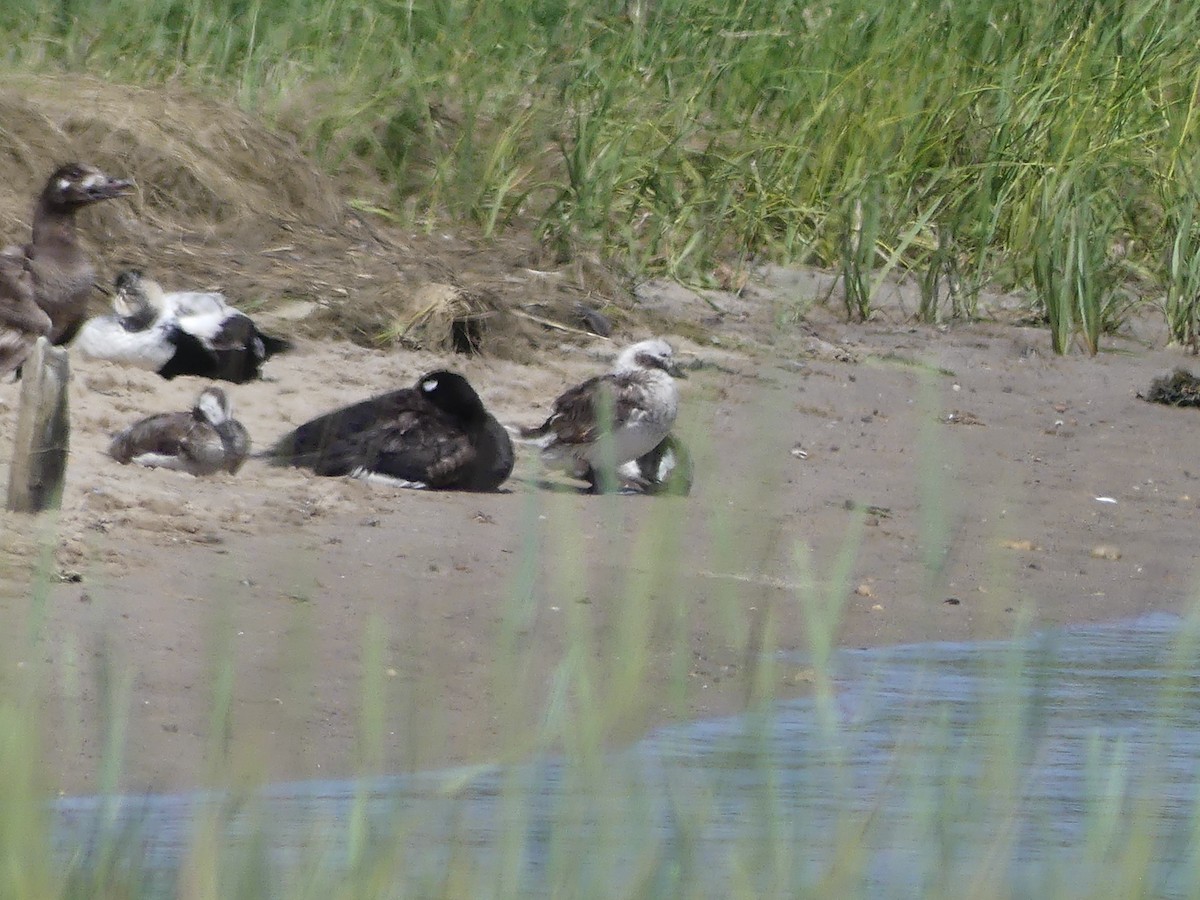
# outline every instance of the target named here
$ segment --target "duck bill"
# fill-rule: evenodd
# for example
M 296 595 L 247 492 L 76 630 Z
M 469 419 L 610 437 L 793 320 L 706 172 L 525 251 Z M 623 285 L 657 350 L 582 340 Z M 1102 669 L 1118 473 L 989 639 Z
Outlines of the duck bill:
M 89 199 L 98 201 L 131 194 L 137 187 L 134 181 L 127 179 L 122 179 L 105 176 L 93 183 L 87 185 L 87 192 Z

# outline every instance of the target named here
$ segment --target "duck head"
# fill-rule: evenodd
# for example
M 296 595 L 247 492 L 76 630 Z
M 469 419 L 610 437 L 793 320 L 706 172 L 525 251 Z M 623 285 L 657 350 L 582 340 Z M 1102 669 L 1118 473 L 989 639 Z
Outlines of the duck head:
M 614 365 L 614 371 L 628 371 L 634 369 L 660 369 L 675 377 L 686 377 L 674 358 L 672 346 L 661 338 L 654 338 L 636 343 L 624 349 L 618 356 Z
M 485 409 L 479 396 L 463 376 L 446 370 L 438 370 L 422 376 L 418 381 L 416 387 L 419 392 L 442 411 L 460 419 L 472 419 L 485 415 Z
M 193 408 L 193 417 L 198 420 L 205 421 L 215 427 L 229 420 L 232 414 L 231 403 L 223 390 L 217 387 L 207 387 L 200 393 Z
M 110 176 L 94 166 L 78 162 L 61 165 L 49 178 L 41 194 L 41 202 L 50 209 L 65 213 L 71 213 L 84 206 L 130 193 L 136 187 L 132 181 Z
M 161 311 L 163 294 L 161 287 L 151 279 L 145 278 L 141 270 L 135 269 L 128 269 L 119 273 L 114 282 L 113 309 L 126 325 L 134 331 L 149 326 Z

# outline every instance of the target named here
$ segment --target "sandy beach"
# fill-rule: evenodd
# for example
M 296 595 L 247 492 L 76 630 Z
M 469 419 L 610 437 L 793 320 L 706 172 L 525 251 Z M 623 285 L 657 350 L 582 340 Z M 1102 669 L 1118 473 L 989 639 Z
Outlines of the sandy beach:
M 996 324 L 939 329 L 839 323 L 829 315 L 820 333 L 727 349 L 677 340 L 691 365 L 680 430 L 696 454 L 696 487 L 691 497 L 587 497 L 565 482 L 546 485 L 536 459 L 525 453 L 504 492 L 488 495 L 401 491 L 250 462 L 238 475 L 204 478 L 117 465 L 103 453 L 110 433 L 145 412 L 187 407 L 199 384 L 80 360 L 71 387 L 72 453 L 62 514 L 5 519 L 7 677 L 37 669 L 55 788 L 71 792 L 94 790 L 113 699 L 129 716 L 122 786 L 130 790 L 190 787 L 214 778 L 213 753 L 244 760 L 255 776 L 283 779 L 349 775 L 360 769 L 363 678 L 383 686 L 383 771 L 489 761 L 528 750 L 512 737 L 516 720 L 535 727 L 579 627 L 598 666 L 617 672 L 612 649 L 631 613 L 626 596 L 650 597 L 651 658 L 611 735 L 631 737 L 661 721 L 733 713 L 751 697 L 765 621 L 780 650 L 805 652 L 814 619 L 831 617 L 842 645 L 1002 637 L 1028 625 L 1096 621 L 1185 606 L 1193 590 L 1194 558 L 1186 526 L 1197 509 L 1197 468 L 1189 460 L 1195 411 L 1146 404 L 1135 393 L 1183 359 L 1176 351 L 1125 348 L 1099 357 L 1050 357 L 1043 333 Z M 230 389 L 236 411 L 261 447 L 312 413 L 402 384 L 446 360 L 429 353 L 371 351 L 343 342 L 307 341 L 268 364 L 268 379 Z M 477 357 L 453 359 L 504 422 L 533 422 L 560 388 L 604 367 L 610 341 L 549 351 L 540 366 Z M 220 736 L 213 733 L 222 658 L 232 661 L 230 709 Z M 781 697 L 807 688 L 806 669 L 788 663 L 772 674 Z M 11 433 L 19 385 L 8 385 L 0 396 Z M 846 581 L 830 581 L 843 552 L 852 559 Z M 48 592 L 25 586 L 49 565 Z M 678 603 L 683 639 L 670 627 Z
M 21 239 L 43 161 L 69 152 L 139 181 L 139 194 L 88 213 L 82 224 L 103 282 L 130 263 L 144 267 L 170 288 L 219 288 L 297 346 L 267 363 L 264 380 L 229 388 L 235 412 L 260 448 L 317 413 L 402 385 L 439 366 L 463 372 L 502 422 L 535 424 L 561 389 L 604 370 L 622 344 L 656 333 L 669 338 L 688 367 L 678 431 L 695 455 L 695 487 L 690 497 L 586 496 L 565 480 L 550 482 L 527 452 L 501 493 L 482 495 L 394 490 L 249 462 L 239 474 L 203 478 L 118 465 L 103 452 L 112 433 L 149 413 L 187 409 L 203 385 L 72 357 L 70 463 L 61 513 L 3 517 L 3 684 L 41 711 L 48 788 L 74 794 L 99 789 L 108 745 L 121 747 L 120 790 L 173 790 L 234 779 L 303 779 L 497 761 L 525 756 L 586 684 L 607 697 L 599 738 L 620 743 L 666 721 L 734 713 L 768 689 L 782 697 L 809 689 L 803 657 L 822 628 L 844 646 L 1005 637 L 1024 627 L 1107 620 L 1190 604 L 1197 572 L 1190 528 L 1200 499 L 1200 465 L 1192 456 L 1198 413 L 1139 400 L 1153 378 L 1193 362 L 1147 313 L 1097 355 L 1052 356 L 1047 331 L 1020 325 L 1020 297 L 986 297 L 986 322 L 914 325 L 915 287 L 886 285 L 871 322 L 847 322 L 834 275 L 748 263 L 719 291 L 615 275 L 594 261 L 556 262 L 530 239 L 403 228 L 349 208 L 364 187 L 325 180 L 284 141 L 231 114 L 210 132 L 174 128 L 174 116 L 211 114 L 158 95 L 85 82 L 86 116 L 48 90 L 39 101 L 25 89 L 0 97 L 31 151 L 10 164 L 0 197 L 6 239 Z M 21 385 L 0 384 L 0 420 L 12 435 Z M 455 353 L 454 317 L 471 322 L 482 353 Z M 614 326 L 610 339 L 587 334 L 581 308 L 598 311 Z M 444 285 L 444 315 L 421 318 L 431 285 Z M 10 446 L 3 447 L 0 474 L 7 481 Z

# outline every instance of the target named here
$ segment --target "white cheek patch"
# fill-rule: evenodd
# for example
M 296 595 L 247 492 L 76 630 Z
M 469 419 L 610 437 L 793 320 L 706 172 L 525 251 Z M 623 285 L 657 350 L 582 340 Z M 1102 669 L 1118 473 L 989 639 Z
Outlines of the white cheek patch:
M 71 186 L 71 180 L 64 178 L 60 178 L 57 183 L 58 190 L 64 191 Z
M 422 383 L 422 390 L 429 392 L 434 391 L 438 385 L 437 379 L 430 379 Z
M 209 393 L 199 398 L 198 404 L 208 421 L 214 424 L 224 421 L 227 417 L 225 409 L 219 399 Z

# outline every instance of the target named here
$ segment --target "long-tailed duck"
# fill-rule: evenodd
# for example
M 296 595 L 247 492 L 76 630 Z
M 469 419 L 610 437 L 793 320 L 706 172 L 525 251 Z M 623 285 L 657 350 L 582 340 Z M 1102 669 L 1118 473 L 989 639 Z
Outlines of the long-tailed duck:
M 386 393 L 315 418 L 286 435 L 262 455 L 274 464 L 307 467 L 319 475 L 338 476 L 348 475 L 403 487 L 479 491 L 494 491 L 511 473 L 514 462 L 512 442 L 506 430 L 489 414 L 471 385 L 459 374 L 437 370 L 421 377 L 414 387 Z
M 538 427 L 521 429 L 521 435 L 540 448 L 542 460 L 550 467 L 560 468 L 589 481 L 594 491 L 618 487 L 615 476 L 620 467 L 652 451 L 670 432 L 678 411 L 678 390 L 672 375 L 681 376 L 670 345 L 660 337 L 634 344 L 620 353 L 610 373 L 592 378 L 564 392 L 554 402 L 552 414 Z
M 232 417 L 231 405 L 224 391 L 212 385 L 200 393 L 192 410 L 188 412 L 160 413 L 140 420 L 113 437 L 108 453 L 120 463 L 175 469 L 197 475 L 206 475 L 221 471 L 236 473 L 247 457 L 250 445 L 249 435 L 243 425 Z
M 215 292 L 164 292 L 158 283 L 132 268 L 117 275 L 112 314 L 90 319 L 82 328 L 74 344 L 84 355 L 151 370 L 168 379 L 181 375 L 193 375 L 240 384 L 260 376 L 264 360 L 291 347 L 289 341 L 262 333 L 250 318 L 228 304 L 223 294 Z
M 50 319 L 49 338 L 56 344 L 67 343 L 84 322 L 89 297 L 93 288 L 94 272 L 92 265 L 78 238 L 75 217 L 80 209 L 93 203 L 127 194 L 135 187 L 131 181 L 112 177 L 92 166 L 80 163 L 70 163 L 59 167 L 49 178 L 34 205 L 31 242 L 22 246 L 7 246 L 0 254 L 0 265 L 10 272 L 29 271 L 34 301 Z

